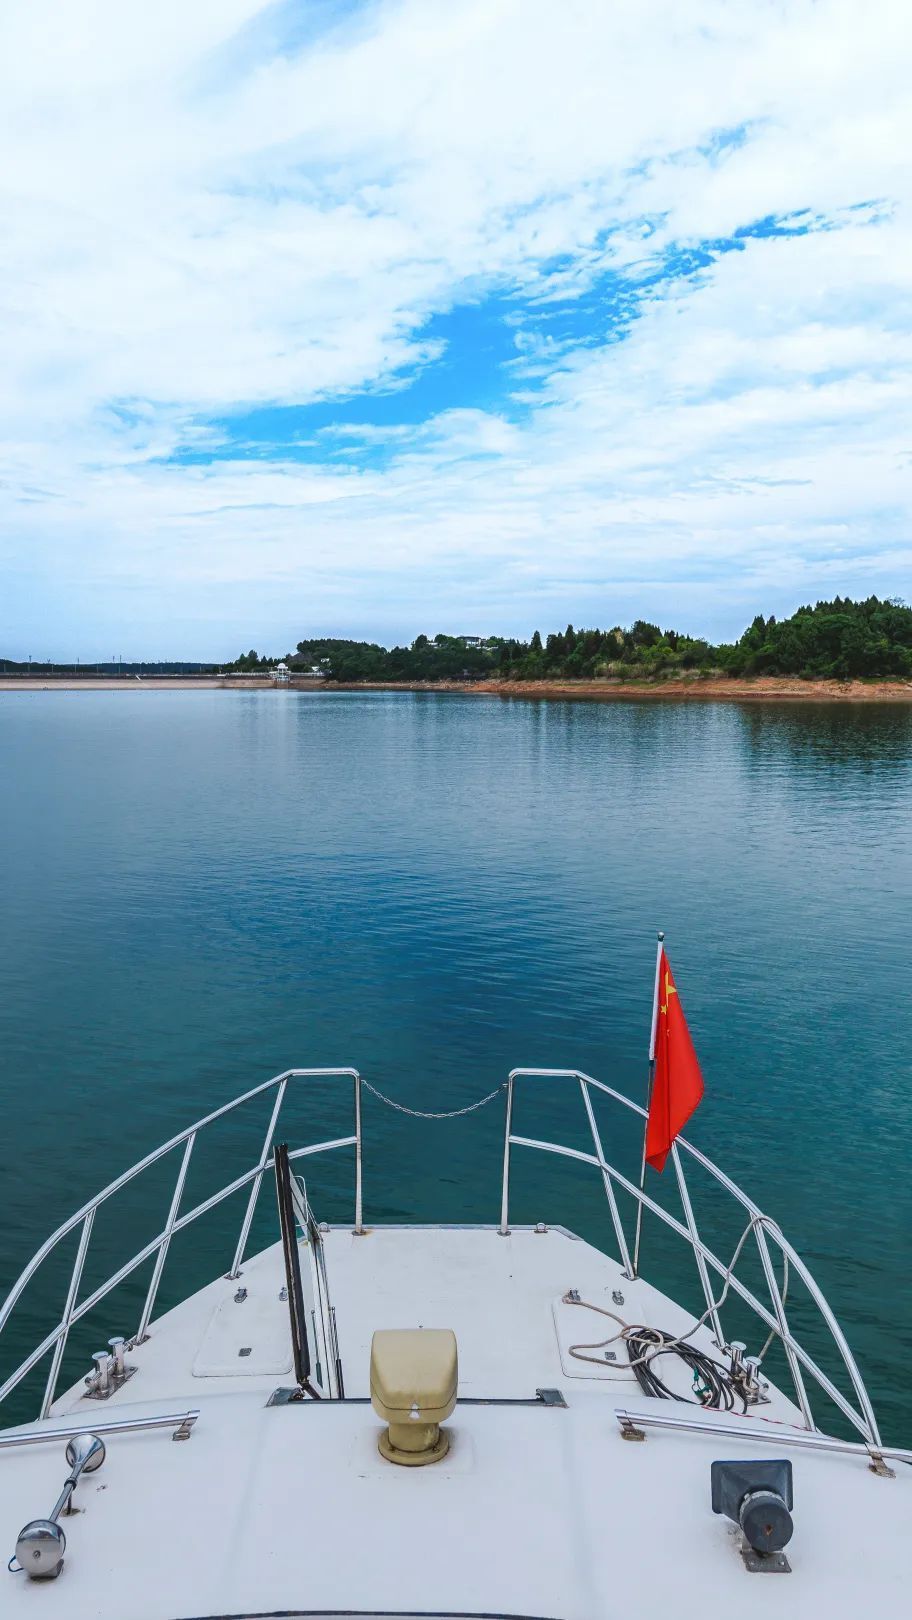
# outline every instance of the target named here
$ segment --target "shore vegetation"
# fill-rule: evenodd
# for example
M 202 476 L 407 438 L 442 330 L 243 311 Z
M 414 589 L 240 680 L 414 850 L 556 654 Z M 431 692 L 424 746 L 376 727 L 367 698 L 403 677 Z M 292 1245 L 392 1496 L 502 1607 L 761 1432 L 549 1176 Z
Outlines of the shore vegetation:
M 90 663 L 0 659 L 0 675 L 141 678 L 227 674 L 270 677 L 281 662 L 292 672 L 337 684 L 542 683 L 580 682 L 613 684 L 773 678 L 850 682 L 912 681 L 912 609 L 899 600 L 873 597 L 860 601 L 840 597 L 803 606 L 786 619 L 757 615 L 736 642 L 715 644 L 703 637 L 640 620 L 627 627 L 566 629 L 542 635 L 536 630 L 527 641 L 511 637 L 420 633 L 410 645 L 387 648 L 377 643 L 338 638 L 306 638 L 284 655 L 259 654 L 255 648 L 221 664 L 115 661 Z
M 635 681 L 663 679 L 687 673 L 736 677 L 785 676 L 812 679 L 902 679 L 912 676 L 912 609 L 896 599 L 882 600 L 872 596 L 861 602 L 841 597 L 801 607 L 787 619 L 757 615 L 735 643 L 712 644 L 707 638 L 637 620 L 629 627 L 565 629 L 542 636 L 537 630 L 527 642 L 515 638 L 421 634 L 408 646 L 385 648 L 377 643 L 327 639 L 302 640 L 286 660 L 293 669 L 304 669 L 338 683 L 428 683 L 482 679 L 536 681 L 613 679 Z M 251 672 L 276 663 L 252 650 L 227 667 Z

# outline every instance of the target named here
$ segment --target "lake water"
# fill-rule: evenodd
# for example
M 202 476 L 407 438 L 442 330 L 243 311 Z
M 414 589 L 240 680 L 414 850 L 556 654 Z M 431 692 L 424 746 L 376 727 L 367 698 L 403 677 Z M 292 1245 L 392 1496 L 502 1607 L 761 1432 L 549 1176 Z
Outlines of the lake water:
M 0 960 L 2 1094 L 0 1295 L 49 1230 L 116 1173 L 208 1109 L 290 1065 L 354 1064 L 377 1086 L 413 1108 L 455 1109 L 495 1087 L 513 1065 L 577 1066 L 643 1100 L 656 930 L 662 926 L 708 1088 L 689 1135 L 779 1220 L 824 1287 L 857 1353 L 887 1435 L 912 1446 L 912 1292 L 909 1287 L 912 1004 L 907 936 L 912 898 L 912 710 L 899 706 L 564 703 L 429 694 L 165 693 L 0 694 L 3 949 Z M 500 1103 L 450 1123 L 416 1122 L 365 1097 L 365 1212 L 368 1220 L 497 1220 L 503 1119 Z M 557 1221 L 613 1246 L 597 1175 L 517 1149 L 515 1219 Z M 100 1235 L 87 1286 L 159 1228 L 167 1208 L 169 1180 L 154 1180 Z M 59 1318 L 67 1275 L 53 1258 L 0 1342 L 3 1374 Z M 521 1097 L 518 1129 L 585 1145 L 579 1093 L 550 1084 Z M 295 1100 L 289 1139 L 346 1132 L 349 1096 L 326 1086 Z M 351 1163 L 344 1154 L 312 1171 L 317 1214 L 350 1219 Z M 217 1219 L 210 1232 L 184 1234 L 183 1262 L 200 1282 L 231 1259 Z M 675 1274 L 690 1257 L 647 1229 L 643 1269 L 698 1304 Z M 131 1329 L 146 1279 L 134 1278 L 91 1325 L 96 1338 Z M 605 1113 L 605 1149 L 636 1175 L 637 1133 Z M 720 1209 L 719 1253 L 727 1260 L 742 1223 Z M 263 1111 L 252 1118 L 235 1174 L 256 1158 Z M 216 1153 L 218 1166 L 240 1143 L 233 1127 Z M 30 1415 L 14 1396 L 2 1421 Z M 181 1293 L 168 1265 L 164 1302 Z M 87 1370 L 85 1339 L 68 1371 Z M 270 1240 L 268 1202 L 256 1232 Z M 825 1342 L 806 1312 L 813 1348 Z

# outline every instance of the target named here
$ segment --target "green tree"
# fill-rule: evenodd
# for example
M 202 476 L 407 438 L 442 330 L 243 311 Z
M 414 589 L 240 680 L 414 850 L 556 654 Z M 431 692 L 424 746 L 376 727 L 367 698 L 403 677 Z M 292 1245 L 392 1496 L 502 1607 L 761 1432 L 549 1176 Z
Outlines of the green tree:
M 438 681 L 495 673 L 509 679 L 580 678 L 618 674 L 628 677 L 659 678 L 681 670 L 719 670 L 735 675 L 777 674 L 835 678 L 896 676 L 912 678 L 912 609 L 897 599 L 856 601 L 838 597 L 832 601 L 802 606 L 787 620 L 757 615 L 737 642 L 715 646 L 702 637 L 637 619 L 629 629 L 573 629 L 548 634 L 545 645 L 538 630 L 527 644 L 512 638 L 494 638 L 482 648 L 467 647 L 463 638 L 438 633 L 431 642 L 425 634 L 417 636 L 410 647 L 384 648 L 371 643 L 326 639 L 301 640 L 293 663 L 307 667 L 318 665 L 339 682 L 380 681 Z M 235 669 L 267 668 L 270 662 L 252 650 L 236 660 Z

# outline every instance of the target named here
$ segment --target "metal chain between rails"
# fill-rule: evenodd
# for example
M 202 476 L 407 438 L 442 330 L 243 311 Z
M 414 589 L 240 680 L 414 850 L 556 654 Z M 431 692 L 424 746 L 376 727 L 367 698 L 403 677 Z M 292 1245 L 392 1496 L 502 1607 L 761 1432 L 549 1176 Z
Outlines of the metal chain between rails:
M 430 1112 L 407 1107 L 385 1095 L 369 1082 L 362 1078 L 361 1085 L 389 1108 L 412 1117 L 439 1120 L 462 1116 L 482 1108 L 492 1101 L 506 1089 L 506 1082 L 503 1082 L 488 1094 L 475 1102 L 458 1109 L 442 1112 Z

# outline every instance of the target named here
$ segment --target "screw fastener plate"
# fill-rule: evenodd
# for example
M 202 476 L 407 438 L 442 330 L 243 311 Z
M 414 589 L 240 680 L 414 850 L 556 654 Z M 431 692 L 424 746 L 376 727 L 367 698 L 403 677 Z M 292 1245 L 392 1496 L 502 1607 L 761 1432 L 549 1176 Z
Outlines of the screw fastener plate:
M 753 1573 L 790 1573 L 792 1568 L 784 1552 L 766 1553 L 758 1552 L 745 1543 L 741 1548 L 741 1556 L 747 1570 Z

